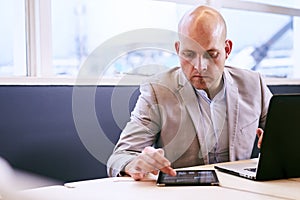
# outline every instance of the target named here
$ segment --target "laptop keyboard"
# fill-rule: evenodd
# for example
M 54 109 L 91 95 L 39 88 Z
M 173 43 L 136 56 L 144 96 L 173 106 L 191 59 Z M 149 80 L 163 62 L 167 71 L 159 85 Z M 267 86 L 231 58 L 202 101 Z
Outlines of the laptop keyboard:
M 253 172 L 256 172 L 256 169 L 258 168 L 247 168 L 243 169 L 245 170 Z

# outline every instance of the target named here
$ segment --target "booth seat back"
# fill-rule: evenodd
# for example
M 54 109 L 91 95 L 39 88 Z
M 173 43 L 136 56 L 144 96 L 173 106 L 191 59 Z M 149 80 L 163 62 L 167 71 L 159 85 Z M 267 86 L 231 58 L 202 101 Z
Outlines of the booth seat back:
M 7 160 L 13 167 L 31 172 L 62 181 L 74 181 L 106 177 L 106 163 L 99 161 L 98 157 L 103 152 L 99 152 L 99 155 L 94 155 L 90 152 L 82 138 L 89 134 L 98 133 L 100 128 L 108 140 L 113 144 L 117 142 L 119 135 L 129 118 L 131 112 L 139 95 L 138 86 L 100 86 L 96 87 L 90 86 L 75 87 L 71 86 L 8 86 L 2 85 L 0 88 L 0 156 Z M 272 93 L 300 93 L 300 85 L 286 86 L 270 86 Z M 90 141 L 92 147 L 98 148 L 98 144 L 102 148 L 106 148 L 106 142 L 96 140 Z M 106 154 L 111 153 L 112 149 L 110 148 L 103 151 Z M 252 156 L 257 156 L 258 151 L 255 147 Z M 95 120 L 96 117 L 98 128 L 94 128 Z M 90 115 L 95 115 L 92 119 Z
M 119 137 L 119 135 L 129 118 L 130 113 L 134 106 L 139 94 L 138 86 L 101 86 L 95 87 L 89 86 L 81 87 L 79 97 L 74 97 L 74 87 L 70 86 L 0 86 L 0 156 L 7 160 L 13 167 L 38 174 L 58 180 L 65 181 L 71 181 L 107 177 L 106 170 L 106 165 L 89 152 L 80 138 L 75 122 L 76 114 L 82 119 L 87 119 L 91 116 L 81 116 L 86 113 L 74 113 L 75 107 L 82 107 L 83 111 L 89 101 L 94 101 L 94 108 L 99 125 L 110 142 L 114 145 Z M 89 126 L 89 121 L 78 122 L 83 126 Z M 92 92 L 91 99 L 86 99 L 86 95 Z M 87 132 L 100 131 L 98 130 L 92 130 L 87 127 Z M 101 145 L 101 141 L 95 141 L 95 143 Z M 81 137 L 85 134 L 81 132 Z M 77 101 L 77 105 L 73 104 Z

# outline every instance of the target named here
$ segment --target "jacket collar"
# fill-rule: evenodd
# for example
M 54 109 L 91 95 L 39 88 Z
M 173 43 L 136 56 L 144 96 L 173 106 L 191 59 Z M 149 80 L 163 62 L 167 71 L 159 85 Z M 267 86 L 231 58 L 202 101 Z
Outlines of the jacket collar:
M 228 124 L 229 142 L 229 146 L 230 160 L 233 160 L 234 139 L 236 135 L 237 129 L 238 118 L 239 102 L 238 88 L 236 84 L 235 84 L 231 75 L 226 66 L 223 73 L 224 80 L 225 79 L 224 83 L 226 88 L 226 97 L 227 115 L 229 123 Z M 187 79 L 181 68 L 178 72 L 178 93 L 181 95 L 182 101 L 186 108 L 192 120 L 196 131 L 198 134 L 201 130 L 200 110 L 199 106 L 194 106 L 199 104 L 198 103 L 197 97 L 193 87 Z

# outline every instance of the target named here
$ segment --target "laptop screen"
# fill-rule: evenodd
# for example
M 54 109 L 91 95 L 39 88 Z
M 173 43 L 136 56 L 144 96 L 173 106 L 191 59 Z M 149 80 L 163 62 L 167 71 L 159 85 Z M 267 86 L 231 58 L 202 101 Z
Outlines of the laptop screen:
M 265 180 L 287 178 L 296 177 L 300 177 L 300 94 L 295 94 L 291 95 L 274 95 L 271 99 L 262 143 L 260 157 L 257 172 L 256 180 Z

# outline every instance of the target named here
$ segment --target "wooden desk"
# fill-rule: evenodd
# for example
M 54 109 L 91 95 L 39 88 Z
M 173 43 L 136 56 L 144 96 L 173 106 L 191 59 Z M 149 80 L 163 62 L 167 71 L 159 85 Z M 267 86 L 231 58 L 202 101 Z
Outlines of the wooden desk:
M 169 199 L 212 199 L 231 199 L 241 199 L 245 200 L 256 199 L 300 199 L 300 178 L 270 181 L 258 182 L 238 177 L 217 171 L 217 174 L 220 181 L 220 186 L 195 186 L 173 187 L 160 187 L 156 186 L 156 176 L 150 176 L 146 179 L 142 181 L 135 181 L 129 177 L 124 177 L 108 178 L 75 182 L 67 183 L 63 186 L 56 186 L 39 188 L 25 191 L 22 192 L 23 195 L 32 195 L 42 197 L 45 199 L 53 199 L 53 194 L 56 199 L 70 199 L 77 200 L 87 199 L 91 200 L 106 199 L 138 200 Z M 205 166 L 191 167 L 195 169 L 212 169 L 214 165 Z
M 250 192 L 260 194 L 279 197 L 283 199 L 287 198 L 288 199 L 300 199 L 300 178 L 285 179 L 281 180 L 265 181 L 256 181 L 250 180 L 225 173 L 216 170 L 220 182 L 220 186 L 224 188 L 229 188 L 237 190 Z M 192 167 L 189 169 L 213 169 L 213 165 L 208 165 L 204 166 L 200 166 Z M 248 160 L 246 161 L 235 161 L 238 162 L 249 162 Z

